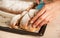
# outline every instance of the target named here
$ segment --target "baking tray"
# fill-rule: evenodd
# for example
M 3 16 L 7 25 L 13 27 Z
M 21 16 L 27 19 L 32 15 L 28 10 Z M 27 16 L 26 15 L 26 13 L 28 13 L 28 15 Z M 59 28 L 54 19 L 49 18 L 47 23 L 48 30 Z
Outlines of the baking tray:
M 23 30 L 12 29 L 8 27 L 4 27 L 0 26 L 0 31 L 4 31 L 12 33 L 20 34 L 24 35 L 28 35 L 39 36 L 43 36 L 47 25 L 46 23 L 45 25 L 43 25 L 38 33 L 30 32 Z

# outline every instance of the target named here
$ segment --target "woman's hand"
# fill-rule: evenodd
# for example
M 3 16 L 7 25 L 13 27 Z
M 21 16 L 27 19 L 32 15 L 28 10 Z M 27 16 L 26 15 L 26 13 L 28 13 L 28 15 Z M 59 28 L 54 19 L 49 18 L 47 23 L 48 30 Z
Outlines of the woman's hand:
M 60 2 L 54 2 L 49 4 L 48 4 L 43 7 L 41 11 L 39 11 L 37 15 L 34 17 L 33 18 L 30 22 L 31 23 L 33 27 L 39 27 L 50 22 L 52 18 L 53 19 L 60 11 L 60 4 L 59 6 Z
M 36 0 L 36 3 L 39 4 L 41 2 L 38 0 Z

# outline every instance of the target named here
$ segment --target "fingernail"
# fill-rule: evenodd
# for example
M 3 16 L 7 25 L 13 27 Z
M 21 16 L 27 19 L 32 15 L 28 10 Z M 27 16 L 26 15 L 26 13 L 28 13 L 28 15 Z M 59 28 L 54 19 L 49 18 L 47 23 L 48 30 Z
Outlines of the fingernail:
M 32 24 L 33 22 L 34 21 L 29 22 Z

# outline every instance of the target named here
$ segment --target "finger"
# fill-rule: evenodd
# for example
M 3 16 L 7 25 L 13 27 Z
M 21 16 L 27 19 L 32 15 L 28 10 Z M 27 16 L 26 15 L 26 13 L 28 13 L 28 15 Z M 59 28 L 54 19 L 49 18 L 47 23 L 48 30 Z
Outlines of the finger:
M 38 0 L 36 0 L 37 4 L 39 4 L 41 2 Z
M 51 15 L 49 16 L 38 25 L 37 27 L 40 27 L 44 25 L 45 24 L 49 23 L 50 22 L 50 18 L 51 20 L 53 15 Z
M 44 25 L 45 24 L 49 23 L 49 19 L 52 17 L 50 16 L 48 17 L 41 22 L 37 27 L 40 27 Z
M 41 11 L 39 11 L 37 15 L 35 17 L 34 16 L 30 22 L 32 24 L 42 15 L 43 15 L 46 10 L 44 7 L 43 7 Z
M 38 19 L 33 25 L 33 27 L 36 27 L 38 25 L 46 18 L 51 14 L 47 12 L 40 17 Z
M 38 27 L 40 27 L 44 25 L 45 24 L 49 23 L 49 21 L 46 21 L 45 19 L 45 21 L 41 23 Z

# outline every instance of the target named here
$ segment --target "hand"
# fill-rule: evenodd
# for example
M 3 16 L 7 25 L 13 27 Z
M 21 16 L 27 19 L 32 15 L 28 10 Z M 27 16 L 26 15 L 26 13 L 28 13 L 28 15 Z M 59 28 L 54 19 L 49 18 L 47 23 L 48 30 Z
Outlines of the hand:
M 38 0 L 36 0 L 36 3 L 39 4 L 41 2 Z
M 59 8 L 60 10 L 60 4 L 59 6 L 60 2 L 54 2 L 49 4 L 48 4 L 43 7 L 41 11 L 37 12 L 39 13 L 29 22 L 31 23 L 33 27 L 40 27 L 45 24 L 49 23 L 57 14 L 60 14 L 59 12 L 60 12 Z

